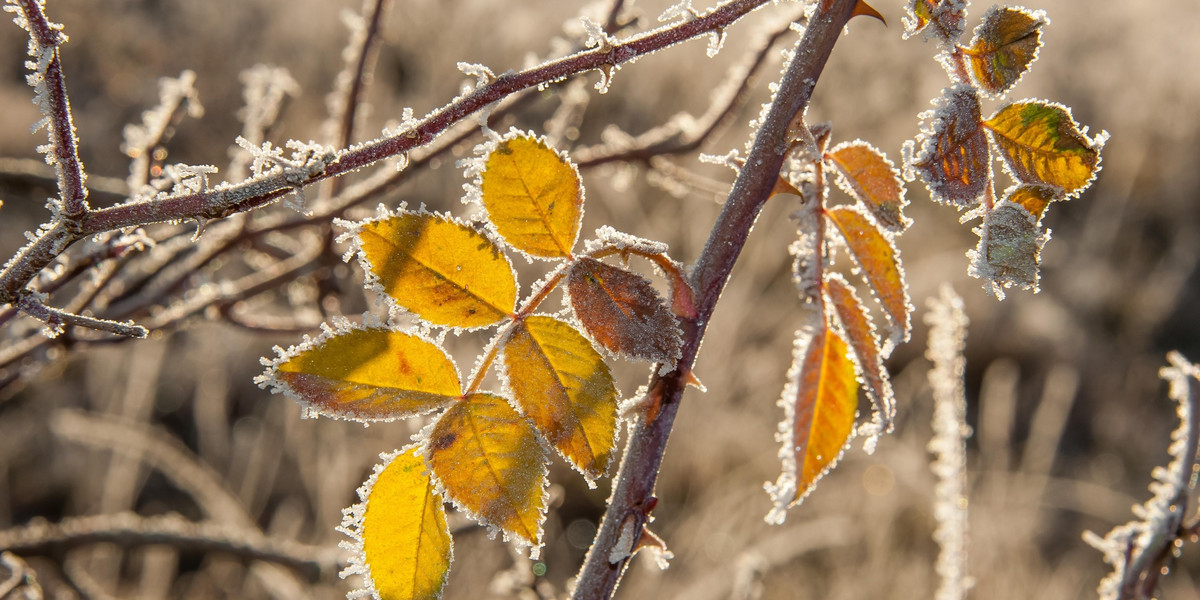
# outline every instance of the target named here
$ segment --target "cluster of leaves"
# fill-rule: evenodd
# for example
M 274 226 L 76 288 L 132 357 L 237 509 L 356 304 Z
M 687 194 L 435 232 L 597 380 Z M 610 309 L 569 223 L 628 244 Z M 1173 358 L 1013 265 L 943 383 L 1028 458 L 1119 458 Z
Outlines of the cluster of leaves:
M 981 237 L 978 246 L 969 253 L 971 275 L 983 280 L 989 292 L 1003 299 L 1005 288 L 1038 289 L 1040 252 L 1050 233 L 1040 222 L 1050 202 L 1072 199 L 1089 187 L 1100 167 L 1100 152 L 1108 134 L 1103 132 L 1091 138 L 1074 120 L 1068 107 L 1052 102 L 1028 99 L 1010 102 L 1005 98 L 1038 57 L 1042 31 L 1049 21 L 1043 12 L 1000 5 L 987 10 L 968 45 L 959 44 L 966 26 L 966 8 L 963 0 L 914 0 L 910 5 L 905 35 L 922 34 L 939 42 L 939 59 L 953 82 L 934 103 L 935 109 L 920 115 L 924 122 L 920 136 L 905 148 L 906 178 L 921 177 L 935 201 L 964 210 L 963 222 L 982 216 L 983 224 L 974 231 Z M 993 168 L 995 158 L 1015 183 L 998 196 Z M 1001 100 L 998 110 L 984 119 L 980 99 Z
M 677 317 L 695 317 L 691 293 L 679 266 L 666 256 L 666 246 L 603 228 L 579 255 L 574 253 L 582 218 L 584 194 L 577 168 L 542 140 L 516 130 L 479 148 L 480 157 L 468 162 L 468 175 L 476 175 L 466 201 L 479 206 L 486 215 L 470 222 L 421 210 L 380 211 L 378 218 L 343 225 L 367 275 L 367 285 L 388 300 L 391 315 L 402 311 L 416 318 L 416 326 L 385 323 L 367 313 L 358 325 L 342 319 L 269 361 L 259 383 L 296 399 L 311 414 L 369 422 L 402 419 L 441 411 L 410 445 L 387 456 L 359 491 L 362 502 L 346 510 L 343 530 L 358 541 L 350 572 L 364 574 L 367 592 L 386 598 L 427 598 L 440 596 L 453 552 L 442 499 L 517 544 L 539 550 L 547 502 L 547 454 L 551 447 L 591 483 L 606 474 L 613 461 L 621 415 L 619 394 L 603 353 L 672 365 L 680 354 L 681 338 Z M 483 329 L 497 327 L 465 386 L 450 355 L 439 343 L 446 333 Z M 556 265 L 518 306 L 518 284 L 508 254 L 550 260 Z M 645 277 L 600 259 L 644 256 L 658 266 L 670 285 L 669 305 Z M 570 308 L 558 315 L 534 312 L 564 281 Z M 483 391 L 483 382 L 496 363 L 501 390 Z
M 786 413 L 778 435 L 783 469 L 778 481 L 765 485 L 776 506 L 767 517 L 769 522 L 782 522 L 786 507 L 800 503 L 825 473 L 834 466 L 855 433 L 860 384 L 873 406 L 873 418 L 859 428 L 870 451 L 878 434 L 890 431 L 895 410 L 893 392 L 883 360 L 898 343 L 908 339 L 911 328 L 911 306 L 894 237 L 911 223 L 902 213 L 906 200 L 899 172 L 880 150 L 861 140 L 829 147 L 831 129 L 820 124 L 798 137 L 787 176 L 781 176 L 775 192 L 799 197 L 803 208 L 797 212 L 799 239 L 790 247 L 794 257 L 794 279 L 809 310 L 809 323 L 797 333 L 793 361 L 780 402 Z M 884 316 L 886 336 L 881 337 L 867 309 L 847 279 L 831 269 L 839 247 L 851 256 L 857 273 L 878 303 Z M 854 201 L 835 206 L 829 206 L 830 178 Z

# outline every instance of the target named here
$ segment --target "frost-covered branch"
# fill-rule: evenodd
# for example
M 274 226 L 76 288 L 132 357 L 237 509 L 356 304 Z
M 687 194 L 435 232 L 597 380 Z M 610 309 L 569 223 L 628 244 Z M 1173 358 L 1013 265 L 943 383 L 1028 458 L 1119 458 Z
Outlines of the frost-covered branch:
M 1177 352 L 1172 352 L 1167 356 L 1171 366 L 1162 369 L 1159 374 L 1169 382 L 1169 397 L 1176 401 L 1180 425 L 1172 433 L 1168 451 L 1171 459 L 1166 468 L 1156 467 L 1152 472 L 1151 499 L 1133 509 L 1136 520 L 1114 528 L 1103 538 L 1090 531 L 1084 532 L 1084 539 L 1103 553 L 1105 561 L 1113 566 L 1113 572 L 1101 581 L 1098 590 L 1101 600 L 1147 600 L 1155 596 L 1158 581 L 1172 555 L 1193 532 L 1188 529 L 1196 525 L 1188 520 L 1195 520 L 1194 496 L 1197 484 L 1197 452 L 1200 445 L 1200 369 Z
M 681 359 L 670 373 L 653 375 L 646 391 L 647 402 L 661 407 L 655 420 L 638 423 L 633 429 L 623 457 L 603 521 L 579 575 L 573 597 L 578 599 L 607 598 L 613 593 L 649 521 L 649 513 L 657 503 L 654 491 L 657 475 L 684 389 L 694 378 L 691 372 L 709 319 L 758 214 L 768 198 L 778 178 L 788 146 L 788 126 L 804 110 L 835 43 L 852 14 L 855 0 L 834 0 L 813 16 L 785 73 L 756 133 L 749 153 L 691 275 L 699 317 L 683 322 L 684 341 Z
M 934 516 L 938 524 L 934 536 L 940 548 L 936 568 L 940 581 L 936 600 L 963 600 L 971 586 L 971 579 L 967 574 L 967 544 L 968 536 L 966 438 L 971 434 L 965 420 L 966 402 L 964 385 L 965 367 L 964 348 L 968 322 L 961 299 L 948 284 L 943 284 L 939 298 L 930 298 L 925 320 L 929 327 L 927 358 L 934 364 L 927 376 L 934 398 L 933 437 L 928 448 L 937 455 L 931 467 L 938 480 Z

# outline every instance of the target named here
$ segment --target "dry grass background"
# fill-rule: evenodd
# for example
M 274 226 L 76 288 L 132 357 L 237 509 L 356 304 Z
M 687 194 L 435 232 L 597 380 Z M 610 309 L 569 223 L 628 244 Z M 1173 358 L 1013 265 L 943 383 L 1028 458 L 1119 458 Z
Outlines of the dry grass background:
M 912 227 L 899 241 L 916 306 L 948 280 L 964 295 L 972 322 L 967 344 L 970 440 L 971 573 L 978 579 L 972 598 L 1090 598 L 1106 568 L 1079 536 L 1084 528 L 1102 532 L 1130 518 L 1129 506 L 1146 499 L 1151 466 L 1164 463 L 1174 412 L 1155 373 L 1170 348 L 1200 360 L 1200 223 L 1199 80 L 1190 63 L 1200 57 L 1199 18 L 1187 0 L 1168 0 L 1135 9 L 1124 3 L 1036 0 L 1053 20 L 1039 62 L 1013 96 L 1049 98 L 1073 107 L 1077 121 L 1111 133 L 1099 182 L 1081 198 L 1052 207 L 1045 222 L 1055 233 L 1045 251 L 1041 294 L 1018 292 L 998 304 L 967 276 L 964 252 L 976 239 L 951 209 L 932 205 L 922 188 L 910 185 Z M 922 327 L 889 361 L 899 401 L 898 429 L 869 457 L 857 448 L 779 528 L 761 521 L 770 504 L 760 485 L 777 476 L 776 405 L 799 315 L 790 273 L 791 207 L 775 202 L 763 214 L 714 318 L 696 370 L 709 392 L 686 396 L 661 475 L 655 527 L 677 557 L 665 573 L 637 560 L 619 594 L 625 598 L 929 598 L 935 588 L 931 476 L 926 449 L 931 411 Z M 361 426 L 326 420 L 301 420 L 296 405 L 252 386 L 259 358 L 294 337 L 253 335 L 219 323 L 199 322 L 150 340 L 70 353 L 0 403 L 0 528 L 67 517 L 131 511 L 213 519 L 317 547 L 337 544 L 335 526 L 380 452 L 403 446 L 415 424 Z M 236 73 L 259 62 L 287 67 L 304 89 L 272 138 L 316 138 L 345 36 L 336 14 L 358 1 L 50 0 L 46 10 L 71 35 L 63 59 L 88 173 L 124 178 L 120 130 L 156 101 L 156 79 L 194 68 L 206 117 L 182 123 L 171 146 L 170 161 L 224 164 L 242 99 Z M 463 82 L 455 61 L 483 62 L 498 72 L 523 65 L 527 52 L 544 53 L 582 3 L 398 0 L 388 21 L 364 132 L 375 132 L 408 105 L 421 114 L 449 100 Z M 838 45 L 809 111 L 810 120 L 832 120 L 836 139 L 869 139 L 898 161 L 901 142 L 917 132 L 917 114 L 947 81 L 926 43 L 900 40 L 900 0 L 879 0 L 890 27 L 860 18 Z M 347 587 L 327 568 L 315 579 L 217 554 L 150 546 L 127 552 L 94 546 L 27 558 L 50 595 L 70 596 L 62 570 L 94 597 L 341 597 Z M 793 6 L 764 10 L 732 30 L 720 56 L 707 60 L 702 40 L 674 48 L 620 69 L 609 94 L 593 97 L 579 141 L 595 142 L 608 124 L 636 134 L 680 110 L 701 114 L 724 70 L 754 43 L 756 27 Z M 589 199 L 584 232 L 602 224 L 670 243 L 674 256 L 688 263 L 697 256 L 719 206 L 706 190 L 676 196 L 651 183 L 644 169 L 608 168 L 583 173 Z M 559 591 L 576 569 L 607 496 L 607 487 L 592 491 L 559 464 L 551 471 L 558 503 L 547 520 L 546 576 L 537 585 Z M 475 527 L 460 532 L 447 598 L 524 597 L 502 584 L 523 581 L 530 567 Z M 11 24 L 0 30 L 0 157 L 31 157 L 43 134 L 28 135 L 36 113 L 23 82 L 24 36 Z M 0 179 L 0 254 L 8 256 L 43 217 L 42 199 L 52 191 Z M 460 211 L 461 173 L 447 160 L 386 200 Z M 1164 598 L 1199 598 L 1200 551 L 1185 546 L 1183 560 L 1165 580 Z M 765 88 L 765 77 L 748 108 L 705 150 L 717 154 L 742 145 Z M 550 94 L 519 113 L 513 124 L 539 130 L 556 105 Z M 721 183 L 731 174 L 684 156 L 672 162 Z M 644 368 L 620 367 L 626 395 L 644 381 Z M 634 7 L 652 21 L 667 2 L 643 0 Z M 199 491 L 179 481 L 202 472 Z M 348 283 L 350 313 L 363 306 Z

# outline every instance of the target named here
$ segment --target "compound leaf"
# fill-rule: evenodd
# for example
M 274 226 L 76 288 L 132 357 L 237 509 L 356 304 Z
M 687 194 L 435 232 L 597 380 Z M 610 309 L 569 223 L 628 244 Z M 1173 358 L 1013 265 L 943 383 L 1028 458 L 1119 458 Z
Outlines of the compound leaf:
M 1035 60 L 1041 45 L 1040 36 L 1042 28 L 1049 23 L 1042 11 L 1033 12 L 1020 8 L 1006 6 L 993 8 L 986 13 L 980 26 L 976 28 L 972 43 L 965 51 L 975 81 L 987 92 L 994 95 L 1004 94 L 1015 85 Z
M 484 392 L 469 395 L 443 413 L 428 436 L 428 453 L 430 466 L 445 495 L 460 508 L 482 523 L 495 527 L 523 543 L 540 546 L 547 499 L 546 457 L 532 426 L 502 397 Z
M 834 274 L 826 280 L 827 297 L 837 313 L 843 332 L 848 340 L 864 384 L 864 389 L 874 405 L 881 423 L 887 425 L 891 423 L 895 413 L 895 398 L 886 369 L 884 367 L 878 339 L 872 323 L 864 307 L 857 297 L 854 291 L 840 275 Z
M 504 346 L 503 362 L 507 379 L 517 403 L 545 438 L 590 481 L 603 475 L 614 457 L 618 418 L 617 391 L 613 378 L 603 358 L 586 338 L 568 323 L 548 316 L 533 315 L 517 324 Z
M 639 275 L 585 256 L 573 265 L 567 275 L 568 292 L 573 309 L 586 330 L 601 346 L 617 354 L 654 362 L 672 362 L 679 356 L 682 343 L 682 335 L 675 317 L 649 281 Z
M 481 174 L 481 199 L 490 219 L 502 237 L 515 248 L 533 255 L 548 258 L 565 258 L 570 256 L 580 228 L 584 195 L 579 175 L 574 166 L 538 138 L 529 135 L 502 140 L 487 157 L 485 169 Z
M 952 88 L 938 100 L 938 106 L 932 112 L 921 115 L 930 123 L 920 137 L 921 151 L 911 162 L 930 190 L 932 198 L 936 201 L 961 208 L 975 206 L 991 178 L 990 155 L 987 137 L 981 124 L 981 111 L 976 90 L 970 86 L 960 85 Z
M 866 142 L 857 141 L 837 145 L 827 156 L 842 176 L 836 179 L 840 188 L 866 205 L 879 222 L 890 230 L 901 231 L 911 222 L 902 215 L 902 210 L 906 202 L 899 172 L 884 154 Z
M 515 275 L 508 260 L 492 240 L 469 226 L 450 218 L 433 214 L 404 212 L 393 216 L 363 223 L 358 231 L 361 254 L 367 268 L 382 289 L 401 306 L 431 324 L 451 327 L 474 328 L 492 325 L 514 313 L 517 292 Z
M 900 267 L 898 254 L 891 240 L 875 227 L 868 216 L 855 207 L 841 206 L 827 210 L 828 215 L 846 242 L 848 248 L 890 319 L 900 331 L 902 339 L 907 339 L 910 328 L 910 303 Z
M 1049 185 L 1062 188 L 1067 197 L 1075 196 L 1090 184 L 1098 170 L 1100 159 L 1099 149 L 1105 138 L 1103 133 L 1095 139 L 1088 139 L 1081 131 L 1066 108 L 1056 104 L 1032 101 L 1023 101 L 1007 105 L 985 122 L 1005 162 L 1015 179 L 1023 183 Z
M 452 558 L 452 541 L 442 499 L 431 482 L 424 459 L 418 453 L 415 445 L 386 458 L 385 463 L 376 467 L 374 473 L 359 492 L 363 503 L 349 510 L 342 528 L 360 541 L 360 555 L 351 560 L 362 573 L 375 597 L 385 600 L 430 600 L 439 598 L 446 582 Z
M 449 356 L 437 345 L 416 335 L 382 328 L 351 329 L 332 333 L 311 343 L 289 350 L 260 379 L 295 398 L 308 409 L 331 416 L 357 420 L 387 420 L 427 413 L 450 404 L 461 394 L 461 385 L 456 367 Z

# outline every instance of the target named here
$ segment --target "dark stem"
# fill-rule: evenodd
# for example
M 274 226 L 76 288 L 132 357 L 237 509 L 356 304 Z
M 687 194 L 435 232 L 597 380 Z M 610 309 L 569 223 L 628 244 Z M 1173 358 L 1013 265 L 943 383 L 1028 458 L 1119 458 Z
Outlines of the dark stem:
M 580 600 L 608 599 L 612 596 L 647 523 L 650 510 L 658 503 L 653 494 L 658 472 L 677 410 L 709 319 L 758 214 L 771 193 L 789 147 L 787 133 L 790 123 L 803 111 L 837 39 L 852 13 L 856 0 L 834 0 L 826 10 L 817 12 L 807 27 L 751 149 L 692 273 L 692 284 L 697 299 L 698 319 L 684 322 L 684 347 L 677 368 L 664 376 L 653 375 L 648 393 L 661 403 L 661 411 L 654 421 L 633 426 L 602 524 L 578 576 L 573 598 Z M 632 527 L 633 538 L 630 548 L 619 548 L 621 531 Z

